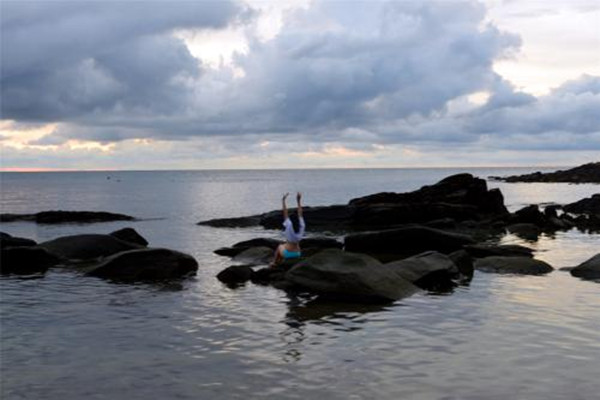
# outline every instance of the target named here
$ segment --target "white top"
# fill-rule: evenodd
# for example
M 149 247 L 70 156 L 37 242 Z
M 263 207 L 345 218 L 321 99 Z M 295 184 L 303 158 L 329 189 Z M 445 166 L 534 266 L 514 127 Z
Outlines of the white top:
M 284 234 L 287 242 L 294 243 L 299 243 L 303 237 L 305 232 L 305 222 L 301 216 L 299 219 L 299 231 L 295 233 L 292 221 L 288 218 L 285 219 L 283 223 L 284 229 L 285 227 Z

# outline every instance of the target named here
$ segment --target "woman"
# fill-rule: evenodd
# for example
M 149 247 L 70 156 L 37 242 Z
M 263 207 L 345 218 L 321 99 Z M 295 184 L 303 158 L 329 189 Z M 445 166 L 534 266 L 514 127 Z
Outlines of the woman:
M 303 216 L 301 201 L 302 194 L 298 191 L 297 196 L 297 210 L 299 225 L 299 231 L 295 233 L 292 221 L 290 220 L 286 203 L 289 193 L 285 194 L 282 199 L 282 209 L 284 221 L 283 224 L 284 228 L 284 234 L 286 241 L 277 247 L 271 267 L 275 267 L 285 260 L 298 258 L 301 257 L 301 251 L 299 243 L 304 236 L 305 228 L 305 223 Z

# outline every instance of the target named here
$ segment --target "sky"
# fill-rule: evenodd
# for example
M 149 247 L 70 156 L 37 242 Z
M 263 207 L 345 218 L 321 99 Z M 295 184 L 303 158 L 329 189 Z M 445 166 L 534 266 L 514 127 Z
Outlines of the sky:
M 363 1 L 290 0 L 273 2 L 252 0 L 188 1 L 56 1 L 0 1 L 0 168 L 5 171 L 64 170 L 152 170 L 165 169 L 540 166 L 565 166 L 600 160 L 600 4 L 599 0 Z

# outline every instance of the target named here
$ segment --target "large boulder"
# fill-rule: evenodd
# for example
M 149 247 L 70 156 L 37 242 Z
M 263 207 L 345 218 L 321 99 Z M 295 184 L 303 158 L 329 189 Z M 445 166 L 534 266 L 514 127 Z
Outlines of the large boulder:
M 222 282 L 226 284 L 234 285 L 244 283 L 250 280 L 252 276 L 253 272 L 252 267 L 245 265 L 238 265 L 234 266 L 231 266 L 223 270 L 216 275 L 217 279 Z
M 0 248 L 2 249 L 10 247 L 15 247 L 36 246 L 36 241 L 26 238 L 14 237 L 8 234 L 9 233 L 0 232 Z
M 553 271 L 553 267 L 543 261 L 534 259 L 529 257 L 513 257 L 491 256 L 475 260 L 474 268 L 480 271 L 507 274 L 536 275 L 546 274 Z
M 43 273 L 51 267 L 55 265 L 59 262 L 58 258 L 44 249 L 36 246 L 23 246 L 19 247 L 2 248 L 0 258 L 0 274 L 13 274 L 26 275 L 38 273 Z
M 375 232 L 361 233 L 349 235 L 345 239 L 345 249 L 349 251 L 360 252 L 375 255 L 379 258 L 386 260 L 396 259 L 414 255 L 428 251 L 435 251 L 447 254 L 463 248 L 463 246 L 476 243 L 473 239 L 466 235 L 420 226 L 407 226 L 402 228 L 388 230 Z
M 381 264 L 379 261 L 367 255 L 345 252 L 338 249 L 326 249 L 298 263 L 286 273 L 285 279 L 294 285 L 311 292 L 333 296 L 352 301 L 392 301 L 409 296 L 418 291 L 417 287 Z
M 126 242 L 133 243 L 144 247 L 148 245 L 148 241 L 132 228 L 128 227 L 110 233 L 110 235 Z
M 39 246 L 56 255 L 62 258 L 73 260 L 85 260 L 109 256 L 121 252 L 143 247 L 133 243 L 123 241 L 111 235 L 95 234 L 83 234 L 60 237 L 56 239 L 40 243 Z
M 506 227 L 509 232 L 523 239 L 530 241 L 537 241 L 541 233 L 541 229 L 536 225 L 532 223 L 515 223 L 517 224 L 512 224 Z
M 427 252 L 408 258 L 385 264 L 386 267 L 406 280 L 424 289 L 433 290 L 441 288 L 446 288 L 454 286 L 452 280 L 458 277 L 459 271 L 455 264 L 449 256 L 436 252 Z
M 529 223 L 534 224 L 538 226 L 542 226 L 547 223 L 547 219 L 545 215 L 539 209 L 538 205 L 534 204 L 522 208 L 518 210 L 513 214 L 511 218 L 514 223 Z
M 233 257 L 233 261 L 241 263 L 248 265 L 264 265 L 268 264 L 273 260 L 274 256 L 274 252 L 271 248 L 263 246 L 253 247 L 247 249 Z
M 595 280 L 600 279 L 600 253 L 594 256 L 581 264 L 574 268 L 570 271 L 573 276 L 582 278 L 587 279 L 591 279 Z
M 78 223 L 90 223 L 116 221 L 130 221 L 135 220 L 135 218 L 127 215 L 107 212 L 85 211 L 65 211 L 59 210 L 57 211 L 45 211 L 34 214 L 0 214 L 0 222 L 31 221 L 42 224 Z
M 191 274 L 198 269 L 198 265 L 196 261 L 192 256 L 172 250 L 157 248 L 144 248 L 121 252 L 108 257 L 99 264 L 88 269 L 87 275 L 122 281 L 157 281 L 169 279 L 181 278 Z

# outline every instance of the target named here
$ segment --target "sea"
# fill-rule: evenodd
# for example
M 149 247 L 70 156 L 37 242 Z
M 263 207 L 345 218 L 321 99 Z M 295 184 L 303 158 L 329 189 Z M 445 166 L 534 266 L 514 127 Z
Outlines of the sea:
M 500 242 L 526 245 L 536 250 L 535 257 L 551 264 L 557 270 L 545 276 L 514 276 L 476 272 L 471 282 L 443 295 L 423 292 L 391 304 L 371 305 L 315 302 L 312 298 L 292 296 L 272 287 L 250 284 L 232 289 L 220 283 L 214 275 L 231 264 L 231 260 L 214 254 L 212 250 L 254 237 L 280 237 L 281 233 L 257 228 L 215 228 L 196 224 L 207 219 L 249 215 L 278 209 L 283 192 L 302 192 L 306 206 L 345 204 L 352 198 L 383 191 L 403 192 L 414 190 L 456 173 L 467 172 L 483 178 L 555 169 L 527 168 L 384 169 L 148 171 L 4 173 L 0 175 L 1 213 L 32 213 L 47 210 L 91 210 L 129 214 L 140 220 L 134 222 L 52 225 L 18 222 L 0 224 L 0 231 L 41 241 L 79 233 L 105 233 L 131 226 L 156 247 L 172 248 L 193 255 L 200 265 L 197 275 L 182 281 L 158 284 L 119 284 L 64 269 L 53 269 L 38 277 L 0 276 L 0 399 L 44 399 L 148 399 L 396 399 L 413 400 L 598 399 L 600 391 L 600 283 L 577 279 L 559 268 L 577 265 L 600 251 L 600 236 L 574 230 L 541 236 L 537 242 L 527 242 L 508 234 Z M 600 185 L 553 183 L 506 183 L 488 180 L 488 186 L 500 188 L 510 211 L 531 204 L 566 204 L 600 192 Z

